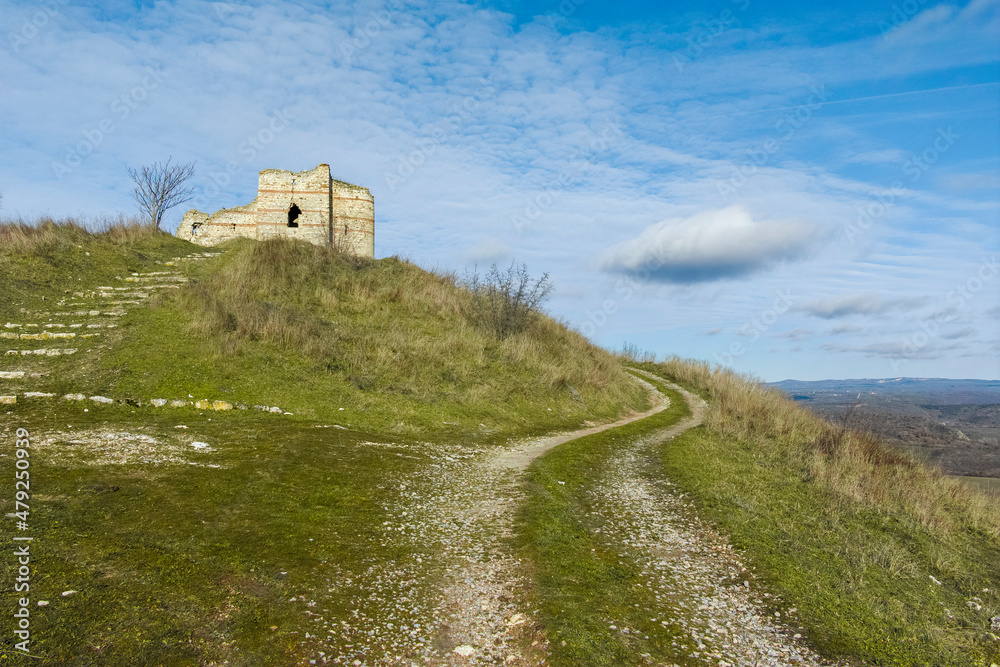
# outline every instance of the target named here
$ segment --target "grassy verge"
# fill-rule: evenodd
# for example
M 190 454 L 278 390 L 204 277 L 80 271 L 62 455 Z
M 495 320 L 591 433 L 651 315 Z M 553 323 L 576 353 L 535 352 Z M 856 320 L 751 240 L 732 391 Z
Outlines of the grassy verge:
M 756 382 L 701 364 L 676 360 L 646 367 L 705 395 L 711 404 L 703 427 L 685 433 L 661 448 L 665 473 L 694 498 L 704 516 L 724 528 L 767 584 L 791 606 L 795 606 L 811 641 L 826 655 L 854 658 L 878 665 L 988 665 L 1000 661 L 1000 643 L 989 619 L 1000 614 L 1000 509 L 994 501 L 906 455 L 897 453 L 866 434 L 840 431 Z
M 690 413 L 681 394 L 659 386 L 672 402 L 668 409 L 643 420 L 566 443 L 535 461 L 528 470 L 528 499 L 520 519 L 518 540 L 532 566 L 540 614 L 552 647 L 551 665 L 613 665 L 648 664 L 641 656 L 646 653 L 687 665 L 686 652 L 675 651 L 670 643 L 682 635 L 680 627 L 651 622 L 648 609 L 656 606 L 651 592 L 639 585 L 642 580 L 638 566 L 596 537 L 592 528 L 590 491 L 600 483 L 605 464 L 623 443 L 648 435 L 673 424 Z M 627 636 L 608 627 L 615 622 L 640 631 Z
M 174 256 L 191 252 L 194 246 L 161 231 L 126 221 L 105 221 L 100 232 L 90 231 L 74 220 L 54 221 L 46 218 L 32 225 L 0 222 L 0 278 L 3 284 L 3 298 L 0 302 L 0 319 L 11 320 L 30 312 L 50 309 L 61 300 L 71 298 L 74 290 L 112 284 L 116 276 L 126 276 L 135 271 L 162 270 L 162 262 Z
M 288 665 L 301 663 L 300 645 L 311 626 L 292 596 L 313 596 L 318 582 L 339 580 L 332 593 L 324 592 L 324 612 L 348 619 L 359 592 L 342 583 L 379 560 L 405 557 L 378 544 L 377 529 L 397 487 L 385 481 L 406 474 L 421 462 L 400 456 L 394 448 L 364 446 L 360 434 L 310 427 L 248 414 L 156 418 L 123 408 L 84 412 L 82 407 L 53 412 L 23 412 L 0 419 L 4 443 L 0 472 L 13 480 L 13 427 L 28 427 L 36 441 L 31 470 L 31 546 L 32 654 L 46 657 L 44 664 L 111 665 Z M 178 462 L 150 463 L 120 450 L 124 432 L 155 438 L 160 456 L 175 436 L 182 438 Z M 99 461 L 103 445 L 71 448 L 71 439 L 96 436 L 126 462 Z M 14 558 L 0 562 L 0 578 L 13 582 Z M 46 449 L 39 440 L 56 432 L 67 433 Z M 0 500 L 0 510 L 13 512 L 12 491 Z M 8 591 L 3 606 L 13 610 L 16 596 Z M 207 442 L 211 447 L 198 452 L 187 441 Z M 2 639 L 4 650 L 13 649 L 9 632 Z

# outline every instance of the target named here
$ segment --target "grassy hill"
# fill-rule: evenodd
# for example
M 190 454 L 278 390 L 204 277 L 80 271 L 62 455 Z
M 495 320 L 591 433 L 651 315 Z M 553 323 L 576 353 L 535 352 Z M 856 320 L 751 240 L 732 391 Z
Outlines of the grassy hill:
M 648 575 L 660 554 L 643 552 L 632 539 L 648 527 L 639 524 L 633 534 L 619 534 L 606 522 L 617 457 L 636 446 L 641 453 L 641 478 L 691 502 L 691 522 L 706 521 L 733 545 L 751 571 L 737 578 L 752 581 L 769 613 L 785 618 L 822 655 L 851 665 L 988 667 L 1000 661 L 1000 641 L 996 618 L 1000 613 L 1000 506 L 986 496 L 863 433 L 845 431 L 819 419 L 778 392 L 751 379 L 699 362 L 673 359 L 666 362 L 633 364 L 698 393 L 710 403 L 702 426 L 666 440 L 656 432 L 685 414 L 677 393 L 663 388 L 674 400 L 669 411 L 635 424 L 573 441 L 536 460 L 528 472 L 529 497 L 521 516 L 520 546 L 536 572 L 535 591 L 549 634 L 564 640 L 553 645 L 552 665 L 705 664 L 696 651 L 712 651 L 690 641 L 704 599 L 685 605 L 683 592 L 665 596 Z M 660 509 L 647 505 L 646 512 L 654 516 Z
M 448 545 L 414 519 L 425 503 L 417 484 L 501 452 L 509 439 L 604 420 L 650 407 L 647 393 L 628 376 L 623 360 L 698 393 L 709 402 L 703 425 L 663 442 L 656 437 L 688 412 L 676 391 L 669 411 L 554 448 L 529 469 L 517 534 L 503 536 L 523 562 L 529 608 L 541 610 L 522 648 L 555 664 L 647 664 L 650 654 L 672 664 L 699 664 L 682 612 L 661 613 L 662 596 L 647 585 L 649 555 L 633 552 L 632 536 L 596 522 L 624 450 L 640 446 L 628 479 L 672 489 L 693 516 L 732 540 L 772 613 L 791 614 L 810 646 L 853 665 L 984 665 L 1000 661 L 1000 633 L 990 625 L 1000 613 L 1000 508 L 987 498 L 865 435 L 835 428 L 754 381 L 698 362 L 642 363 L 613 357 L 547 316 L 534 316 L 525 332 L 500 340 L 480 327 L 475 302 L 454 276 L 431 273 L 397 258 L 362 260 L 305 244 L 241 241 L 208 250 L 155 231 L 115 222 L 94 234 L 71 222 L 0 226 L 0 396 L 16 396 L 16 403 L 0 405 L 0 476 L 14 480 L 16 429 L 28 429 L 31 441 L 28 527 L 4 526 L 4 538 L 31 535 L 31 651 L 51 665 L 292 665 L 316 663 L 409 664 L 422 656 L 396 632 L 402 626 L 430 647 L 436 640 L 426 613 L 404 614 L 408 603 L 430 600 L 461 564 L 449 559 Z M 624 635 L 602 619 L 606 610 L 643 633 Z M 0 488 L 0 511 L 15 512 L 15 494 L 11 485 Z M 13 581 L 16 562 L 0 559 L 0 581 Z M 0 635 L 0 651 L 12 654 L 14 637 Z M 381 645 L 372 638 L 373 627 L 390 631 Z M 14 610 L 18 597 L 8 589 L 3 604 Z
M 103 348 L 92 354 L 43 360 L 52 373 L 32 385 L 32 391 L 80 392 L 133 400 L 203 398 L 238 404 L 277 406 L 302 418 L 329 420 L 354 428 L 413 435 L 442 432 L 444 437 L 494 437 L 577 425 L 586 420 L 610 418 L 626 409 L 647 407 L 643 391 L 630 382 L 613 357 L 546 316 L 537 316 L 526 333 L 500 341 L 473 324 L 471 297 L 451 275 L 435 275 L 399 259 L 368 260 L 342 255 L 334 250 L 280 240 L 259 243 L 242 239 L 204 262 L 185 264 L 185 281 L 129 309 L 113 329 L 101 329 Z M 0 277 L 13 288 L 0 310 L 0 318 L 15 319 L 46 312 L 84 287 L 144 284 L 124 282 L 132 274 L 161 273 L 172 257 L 204 249 L 165 235 L 119 226 L 104 234 L 90 235 L 76 225 L 49 223 L 37 231 L 23 230 L 0 251 Z M 51 315 L 36 315 L 43 330 Z M 34 357 L 20 360 L 41 367 Z
M 1 333 L 0 396 L 16 396 L 17 404 L 0 406 L 0 472 L 13 480 L 15 429 L 28 429 L 32 443 L 29 525 L 23 533 L 7 523 L 4 534 L 32 537 L 31 652 L 50 665 L 306 664 L 317 655 L 303 601 L 322 599 L 322 611 L 340 619 L 356 618 L 360 600 L 372 599 L 372 568 L 408 567 L 413 580 L 380 582 L 378 596 L 431 598 L 430 586 L 444 575 L 437 544 L 422 554 L 385 536 L 385 526 L 404 493 L 398 483 L 468 449 L 649 407 L 648 395 L 629 380 L 613 357 L 544 315 L 533 319 L 527 332 L 499 341 L 470 323 L 469 295 L 452 276 L 434 275 L 400 259 L 359 260 L 303 244 L 242 242 L 211 252 L 161 233 L 113 223 L 104 233 L 89 233 L 77 224 L 48 222 L 0 227 Z M 370 661 L 355 634 L 340 649 Z M 0 510 L 14 513 L 14 490 L 5 485 Z M 0 578 L 12 582 L 16 561 L 2 560 Z M 221 411 L 192 404 L 201 399 L 242 408 Z M 182 407 L 152 405 L 155 398 L 184 402 Z M 0 648 L 11 654 L 15 637 L 7 633 Z M 13 610 L 19 597 L 8 590 L 3 603 Z M 64 400 L 66 394 L 108 399 Z

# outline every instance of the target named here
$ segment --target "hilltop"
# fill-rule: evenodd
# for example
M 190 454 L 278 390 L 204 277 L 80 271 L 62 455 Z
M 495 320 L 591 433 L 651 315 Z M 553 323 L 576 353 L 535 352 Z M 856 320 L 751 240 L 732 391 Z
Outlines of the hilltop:
M 543 314 L 533 318 L 527 334 L 500 341 L 474 324 L 470 295 L 453 275 L 436 275 L 395 257 L 375 261 L 287 240 L 229 242 L 224 252 L 211 252 L 167 235 L 119 228 L 94 236 L 74 225 L 49 223 L 36 232 L 21 231 L 24 252 L 10 252 L 12 243 L 0 257 L 0 272 L 11 289 L 0 309 L 8 333 L 48 332 L 53 336 L 68 335 L 70 319 L 88 320 L 71 341 L 77 352 L 69 356 L 5 357 L 4 370 L 44 371 L 43 376 L 6 385 L 9 389 L 105 396 L 148 406 L 151 400 L 205 399 L 240 406 L 276 406 L 299 417 L 332 421 L 342 425 L 405 434 L 445 431 L 449 437 L 489 434 L 499 439 L 513 433 L 579 425 L 648 406 L 644 392 L 631 382 L 612 356 Z M 10 348 L 61 347 L 22 337 L 7 341 Z
M 488 328 L 464 282 L 393 257 L 377 260 L 285 240 L 232 242 L 207 250 L 150 229 L 113 223 L 102 234 L 50 220 L 37 226 L 0 225 L 0 276 L 9 296 L 0 305 L 0 397 L 0 476 L 30 471 L 30 489 L 0 494 L 9 536 L 32 537 L 29 598 L 7 591 L 5 605 L 30 611 L 31 651 L 45 665 L 535 665 L 769 665 L 990 665 L 1000 659 L 1000 511 L 993 500 L 886 446 L 875 436 L 823 421 L 772 387 L 704 363 L 675 359 L 659 363 L 604 351 L 541 312 L 502 341 Z M 13 581 L 18 564 L 0 560 L 0 581 Z M 20 429 L 28 431 L 27 457 L 14 452 Z M 17 653 L 8 634 L 0 651 Z

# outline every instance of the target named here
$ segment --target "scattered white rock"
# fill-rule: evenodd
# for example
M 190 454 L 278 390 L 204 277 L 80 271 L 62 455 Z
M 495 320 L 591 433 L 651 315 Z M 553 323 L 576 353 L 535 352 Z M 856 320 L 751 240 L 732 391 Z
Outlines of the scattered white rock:
M 473 647 L 468 645 L 460 645 L 453 650 L 455 654 L 467 657 L 475 654 L 477 650 Z

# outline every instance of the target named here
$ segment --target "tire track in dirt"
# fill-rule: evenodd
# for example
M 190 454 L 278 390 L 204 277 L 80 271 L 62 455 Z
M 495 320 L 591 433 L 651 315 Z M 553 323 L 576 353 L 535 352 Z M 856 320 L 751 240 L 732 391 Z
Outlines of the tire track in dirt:
M 699 663 L 716 667 L 782 667 L 788 665 L 815 666 L 832 665 L 805 646 L 794 624 L 795 608 L 768 614 L 764 606 L 784 606 L 774 597 L 757 589 L 754 579 L 724 535 L 696 516 L 696 509 L 670 481 L 654 471 L 659 465 L 659 449 L 663 443 L 701 422 L 708 405 L 702 399 L 674 385 L 667 384 L 684 395 L 692 409 L 692 416 L 673 427 L 638 438 L 619 450 L 609 462 L 604 482 L 590 491 L 600 526 L 597 532 L 609 547 L 616 547 L 641 567 L 642 586 L 653 592 L 656 605 L 645 611 L 664 624 L 680 624 L 686 636 L 673 647 Z M 629 632 L 620 621 L 608 619 L 618 632 Z

